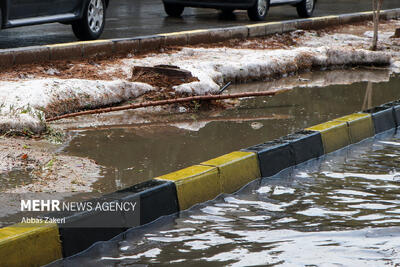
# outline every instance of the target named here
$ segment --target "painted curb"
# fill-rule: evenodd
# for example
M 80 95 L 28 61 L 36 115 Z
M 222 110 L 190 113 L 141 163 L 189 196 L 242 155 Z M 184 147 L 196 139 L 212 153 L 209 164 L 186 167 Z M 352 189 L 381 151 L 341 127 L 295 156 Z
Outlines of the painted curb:
M 261 177 L 259 165 L 256 153 L 250 152 L 240 151 L 236 151 L 201 163 L 201 165 L 209 166 L 218 168 L 219 178 L 221 182 L 221 189 L 220 193 L 232 193 L 236 191 L 246 184 L 253 180 Z
M 372 122 L 372 117 L 370 114 L 356 113 L 354 114 L 348 115 L 334 120 L 334 121 L 343 122 L 347 123 L 348 131 L 349 129 L 349 134 L 350 142 L 351 144 L 360 142 L 362 140 L 372 136 L 375 134 L 374 129 L 373 120 Z
M 209 166 L 195 165 L 157 178 L 155 179 L 170 181 L 175 183 L 178 201 L 180 210 L 185 210 L 198 203 L 213 199 L 221 193 L 222 187 L 221 181 L 219 175 L 218 168 Z
M 282 138 L 281 140 L 288 142 L 290 149 L 293 154 L 295 162 L 294 166 L 295 165 L 299 164 L 314 158 L 317 158 L 323 155 L 324 153 L 321 134 L 318 132 L 303 130 L 293 134 L 289 134 L 288 136 Z
M 388 109 L 388 108 L 393 110 L 393 115 L 395 119 L 396 127 L 400 126 L 400 101 L 395 101 L 381 105 L 383 107 Z
M 365 111 L 366 113 L 370 113 L 371 114 L 374 125 L 375 133 L 377 134 L 386 131 L 395 127 L 396 127 L 396 121 L 394 116 L 393 109 L 389 107 L 379 106 Z
M 18 224 L 8 227 L 0 228 L 0 259 L 1 266 L 40 266 L 61 258 L 61 244 L 59 236 L 58 228 L 56 224 Z
M 329 121 L 324 123 L 307 128 L 306 130 L 319 132 L 321 135 L 324 151 L 325 154 L 329 153 L 349 145 L 350 141 L 348 125 L 346 122 L 334 121 Z
M 340 25 L 359 22 L 372 19 L 372 12 L 360 12 L 356 13 L 311 18 L 277 22 L 258 23 L 231 27 L 193 30 L 158 34 L 149 36 L 143 36 L 128 38 L 122 38 L 105 40 L 85 41 L 38 46 L 10 49 L 4 49 L 0 50 L 0 67 L 4 68 L 22 64 L 29 64 L 55 60 L 65 60 L 89 58 L 104 57 L 110 57 L 114 55 L 125 55 L 131 53 L 154 51 L 167 46 L 180 46 L 213 43 L 220 42 L 235 38 L 243 39 L 293 31 L 300 29 L 306 30 L 319 29 L 329 26 Z M 382 20 L 396 19 L 400 17 L 400 8 L 380 11 Z
M 261 176 L 266 177 L 271 176 L 277 173 L 281 170 L 294 165 L 295 161 L 293 154 L 290 149 L 290 143 L 279 140 L 274 140 L 261 144 L 250 147 L 243 151 L 251 151 L 257 153 L 258 159 L 259 160 Z
M 130 228 L 146 224 L 162 216 L 171 214 L 179 211 L 177 200 L 175 184 L 171 182 L 161 181 L 153 179 L 116 192 L 96 199 L 87 201 L 92 203 L 113 202 L 124 202 L 136 203 L 135 211 L 138 215 L 131 212 L 106 212 L 92 211 L 61 213 L 48 214 L 47 216 L 57 218 L 66 218 L 65 223 L 61 223 L 57 225 L 62 243 L 62 253 L 63 257 L 70 256 L 86 249 L 96 242 L 110 239 Z

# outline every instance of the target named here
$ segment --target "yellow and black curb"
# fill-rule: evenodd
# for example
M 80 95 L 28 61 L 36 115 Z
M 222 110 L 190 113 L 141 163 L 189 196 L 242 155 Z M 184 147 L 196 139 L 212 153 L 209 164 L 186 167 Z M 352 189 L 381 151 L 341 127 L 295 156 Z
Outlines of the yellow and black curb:
M 277 22 L 259 23 L 225 28 L 203 29 L 176 32 L 129 38 L 89 41 L 66 43 L 10 49 L 4 49 L 0 50 L 0 67 L 9 67 L 22 64 L 32 64 L 55 60 L 63 60 L 80 59 L 96 57 L 110 57 L 116 55 L 125 55 L 130 53 L 134 53 L 158 50 L 163 47 L 192 45 L 204 43 L 214 43 L 236 38 L 243 39 L 255 37 L 260 37 L 272 34 L 288 32 L 300 29 L 306 30 L 315 29 L 319 29 L 330 26 L 341 25 L 369 20 L 372 20 L 373 12 L 360 12 L 348 14 L 328 16 Z M 400 18 L 400 9 L 381 10 L 381 19 L 385 20 Z
M 61 224 L 18 224 L 0 229 L 0 254 L 2 266 L 36 266 L 48 263 L 61 258 L 73 255 L 86 249 L 96 242 L 108 240 L 123 232 L 129 228 L 146 224 L 166 215 L 173 214 L 214 198 L 223 193 L 233 193 L 250 182 L 261 177 L 269 177 L 287 168 L 321 156 L 361 141 L 374 135 L 400 126 L 400 101 L 394 101 L 365 111 L 349 115 L 320 124 L 281 138 L 227 154 L 178 171 L 167 174 L 137 185 L 103 196 L 95 201 L 135 202 L 139 207 L 135 210 L 140 216 L 135 216 L 129 212 L 110 213 L 98 212 L 76 212 L 56 214 L 66 220 Z

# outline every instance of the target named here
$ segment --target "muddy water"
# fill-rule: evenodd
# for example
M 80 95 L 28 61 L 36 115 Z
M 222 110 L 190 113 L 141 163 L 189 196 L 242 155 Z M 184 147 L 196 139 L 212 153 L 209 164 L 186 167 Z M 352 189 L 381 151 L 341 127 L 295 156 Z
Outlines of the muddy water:
M 400 134 L 392 131 L 320 158 L 286 170 L 270 178 L 258 179 L 234 195 L 223 195 L 212 201 L 198 205 L 187 211 L 160 220 L 154 223 L 138 229 L 133 229 L 117 237 L 112 241 L 100 243 L 79 256 L 64 260 L 64 266 L 162 266 L 166 265 L 181 266 L 319 266 L 400 266 Z
M 400 98 L 400 77 L 393 77 L 388 81 L 373 84 L 372 89 L 367 87 L 367 82 L 356 82 L 351 84 L 329 85 L 342 82 L 360 74 L 354 71 L 345 71 L 332 76 L 329 72 L 309 73 L 302 77 L 292 77 L 277 82 L 247 84 L 230 87 L 229 92 L 262 90 L 289 87 L 295 79 L 300 80 L 302 85 L 288 92 L 272 97 L 249 98 L 241 100 L 238 108 L 220 111 L 189 113 L 157 113 L 144 118 L 145 123 L 137 124 L 137 111 L 128 111 L 112 115 L 116 124 L 70 132 L 75 136 L 63 150 L 67 154 L 91 158 L 104 167 L 102 173 L 103 177 L 94 186 L 95 191 L 106 192 L 125 187 L 232 151 L 270 140 L 321 122 Z M 364 72 L 364 80 L 380 80 L 380 76 L 390 78 L 386 71 Z M 306 87 L 311 81 L 320 86 Z

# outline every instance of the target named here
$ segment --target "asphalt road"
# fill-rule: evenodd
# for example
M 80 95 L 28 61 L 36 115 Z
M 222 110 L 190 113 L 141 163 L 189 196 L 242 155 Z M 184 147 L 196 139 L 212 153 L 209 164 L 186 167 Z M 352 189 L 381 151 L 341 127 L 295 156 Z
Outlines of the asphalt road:
M 227 18 L 222 16 L 218 11 L 211 9 L 198 9 L 186 8 L 183 14 L 182 18 L 170 18 L 164 12 L 161 0 L 111 0 L 107 16 L 106 27 L 101 39 L 132 37 L 146 35 L 193 29 L 200 29 L 231 26 L 247 24 L 253 23 L 248 20 L 246 12 L 242 11 L 236 11 L 232 17 Z M 56 23 L 50 24 L 33 26 L 2 30 L 0 32 L 0 48 L 10 48 L 68 42 L 76 41 L 70 26 Z M 371 10 L 371 0 L 318 0 L 315 16 L 320 16 L 355 12 Z M 298 18 L 295 7 L 289 6 L 271 7 L 267 21 L 277 21 L 294 19 Z M 384 9 L 400 8 L 400 0 L 384 0 Z

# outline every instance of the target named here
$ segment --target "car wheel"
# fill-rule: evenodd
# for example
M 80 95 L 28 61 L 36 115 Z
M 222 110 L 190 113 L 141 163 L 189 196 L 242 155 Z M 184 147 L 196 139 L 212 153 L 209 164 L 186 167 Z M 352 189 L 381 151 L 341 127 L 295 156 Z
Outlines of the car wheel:
M 304 0 L 296 6 L 298 15 L 303 18 L 307 18 L 312 16 L 313 13 L 315 8 L 315 4 L 316 0 Z
M 256 3 L 249 9 L 248 10 L 248 15 L 251 20 L 256 21 L 261 21 L 265 20 L 269 7 L 269 0 L 256 0 Z
M 72 28 L 75 35 L 78 39 L 83 40 L 94 40 L 98 39 L 103 31 L 105 25 L 106 9 L 105 0 L 88 0 L 84 10 L 83 17 L 79 20 L 72 23 Z
M 167 14 L 172 17 L 180 17 L 182 14 L 184 10 L 184 6 L 174 4 L 166 3 L 164 1 L 164 9 Z

